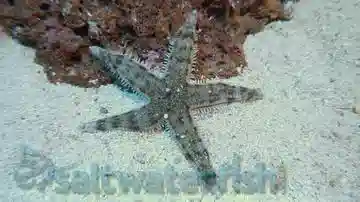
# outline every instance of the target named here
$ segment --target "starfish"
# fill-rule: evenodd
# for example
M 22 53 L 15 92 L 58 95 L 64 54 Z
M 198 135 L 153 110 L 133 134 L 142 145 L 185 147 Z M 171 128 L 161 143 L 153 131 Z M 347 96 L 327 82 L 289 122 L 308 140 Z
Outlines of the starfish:
M 167 69 L 166 75 L 161 78 L 153 74 L 148 71 L 145 64 L 135 57 L 132 57 L 127 54 L 120 54 L 116 55 L 105 49 L 95 46 L 90 47 L 90 53 L 94 60 L 99 62 L 104 70 L 114 81 L 116 85 L 126 90 L 140 95 L 142 93 L 146 95 L 149 99 L 149 103 L 141 107 L 122 114 L 108 117 L 83 124 L 80 128 L 85 132 L 108 131 L 115 129 L 123 128 L 131 131 L 145 131 L 160 125 L 164 131 L 170 134 L 174 139 L 188 162 L 195 167 L 197 171 L 201 173 L 201 178 L 206 185 L 212 187 L 216 182 L 217 177 L 209 157 L 209 153 L 201 138 L 190 114 L 190 110 L 222 104 L 227 104 L 235 102 L 248 102 L 262 99 L 263 95 L 259 89 L 253 89 L 240 86 L 233 86 L 222 83 L 208 84 L 190 84 L 188 81 L 192 65 L 194 65 L 196 54 L 196 34 L 197 14 L 196 10 L 192 10 L 188 15 L 184 23 L 170 40 L 169 50 L 164 60 L 164 68 Z

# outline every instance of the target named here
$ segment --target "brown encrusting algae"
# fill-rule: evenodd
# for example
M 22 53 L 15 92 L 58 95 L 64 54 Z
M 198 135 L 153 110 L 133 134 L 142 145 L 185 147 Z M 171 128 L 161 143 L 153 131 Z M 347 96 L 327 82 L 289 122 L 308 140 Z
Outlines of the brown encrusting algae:
M 290 20 L 290 14 L 284 7 L 283 0 L 243 0 L 239 1 L 225 0 L 186 0 L 182 1 L 172 0 L 132 0 L 115 0 L 111 1 L 95 0 L 84 1 L 80 0 L 40 0 L 12 1 L 0 0 L 0 23 L 5 29 L 6 33 L 12 36 L 24 45 L 30 46 L 36 49 L 36 62 L 43 66 L 48 80 L 52 83 L 66 83 L 82 87 L 97 87 L 110 83 L 110 79 L 101 71 L 99 66 L 89 59 L 89 46 L 99 46 L 108 49 L 116 49 L 125 45 L 132 48 L 134 53 L 144 60 L 152 61 L 154 67 L 164 59 L 169 36 L 173 35 L 183 23 L 185 14 L 194 8 L 198 10 L 198 64 L 193 71 L 193 79 L 197 80 L 217 78 L 228 78 L 238 75 L 247 64 L 243 49 L 243 45 L 247 35 L 256 33 L 262 30 L 266 24 L 276 20 Z

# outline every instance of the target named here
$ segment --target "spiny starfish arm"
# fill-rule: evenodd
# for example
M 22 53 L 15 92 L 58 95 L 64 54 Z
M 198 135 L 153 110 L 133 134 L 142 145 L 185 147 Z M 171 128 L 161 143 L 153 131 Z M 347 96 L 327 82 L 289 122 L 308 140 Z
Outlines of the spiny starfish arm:
M 240 86 L 234 86 L 222 83 L 215 83 L 217 84 L 197 85 L 189 85 L 188 87 L 187 102 L 191 109 L 195 109 L 204 107 L 208 107 L 216 105 L 233 103 L 234 102 L 247 102 L 259 100 L 263 98 L 262 92 L 258 89 L 248 88 Z
M 196 32 L 197 16 L 197 11 L 193 9 L 193 12 L 189 13 L 184 23 L 177 32 L 171 39 L 169 43 L 169 49 L 164 59 L 164 68 L 162 69 L 167 69 L 168 73 L 166 77 L 165 77 L 167 82 L 173 82 L 177 80 L 181 82 L 185 81 L 196 59 L 197 47 L 196 49 L 195 43 L 197 36 Z
M 193 166 L 194 166 L 201 175 L 206 185 L 212 187 L 216 182 L 216 173 L 211 163 L 209 153 L 203 142 L 200 137 L 191 117 L 188 108 L 184 107 L 168 114 L 167 122 L 166 120 L 165 125 L 165 131 L 171 135 L 174 139 L 187 161 Z
M 162 88 L 161 80 L 154 75 L 148 72 L 144 65 L 140 62 L 124 54 L 118 55 L 113 54 L 106 50 L 100 47 L 94 46 L 90 46 L 90 52 L 91 56 L 100 63 L 102 68 L 106 74 L 113 78 L 114 82 L 122 88 L 127 88 L 131 90 L 139 91 L 148 95 L 152 95 L 153 91 L 159 88 Z
M 186 17 L 185 22 L 176 33 L 178 35 L 182 37 L 194 37 L 194 33 L 196 28 L 198 13 L 196 9 L 193 9 L 192 11 L 188 13 Z
M 157 107 L 151 103 L 138 109 L 130 111 L 126 113 L 105 118 L 90 122 L 84 124 L 79 128 L 83 132 L 87 132 L 92 133 L 100 131 L 110 131 L 115 129 L 122 128 L 132 131 L 145 131 L 150 129 L 156 125 L 163 116 L 157 111 Z

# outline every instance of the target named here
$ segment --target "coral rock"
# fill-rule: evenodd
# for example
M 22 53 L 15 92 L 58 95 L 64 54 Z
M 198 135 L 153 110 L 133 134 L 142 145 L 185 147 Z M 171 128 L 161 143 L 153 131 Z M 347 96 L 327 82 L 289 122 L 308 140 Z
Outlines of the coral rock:
M 42 0 L 35 0 L 17 1 L 13 4 L 9 1 L 0 1 L 0 23 L 7 33 L 25 45 L 36 48 L 36 62 L 42 65 L 48 77 L 51 82 L 63 82 L 84 87 L 95 87 L 109 83 L 110 81 L 89 58 L 88 47 L 94 45 L 117 50 L 121 47 L 131 48 L 140 58 L 148 60 L 150 53 L 156 52 L 158 56 L 157 60 L 151 60 L 152 66 L 160 65 L 155 61 L 161 61 L 165 54 L 169 37 L 180 27 L 184 20 L 184 14 L 195 8 L 199 11 L 198 23 L 198 64 L 193 72 L 194 79 L 214 78 L 215 77 L 226 78 L 240 74 L 237 69 L 246 67 L 246 62 L 242 47 L 247 35 L 257 33 L 268 23 L 274 20 L 288 20 L 290 15 L 284 8 L 281 0 L 246 0 L 242 1 L 226 0 L 188 0 L 184 1 L 168 0 L 139 0 L 93 1 L 71 0 L 60 1 Z

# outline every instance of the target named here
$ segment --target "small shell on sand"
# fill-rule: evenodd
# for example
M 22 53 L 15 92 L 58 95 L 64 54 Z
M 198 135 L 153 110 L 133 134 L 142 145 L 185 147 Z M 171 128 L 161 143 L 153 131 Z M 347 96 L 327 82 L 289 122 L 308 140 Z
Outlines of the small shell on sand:
M 360 114 L 360 102 L 357 103 L 356 102 L 352 108 L 352 111 L 357 114 Z

